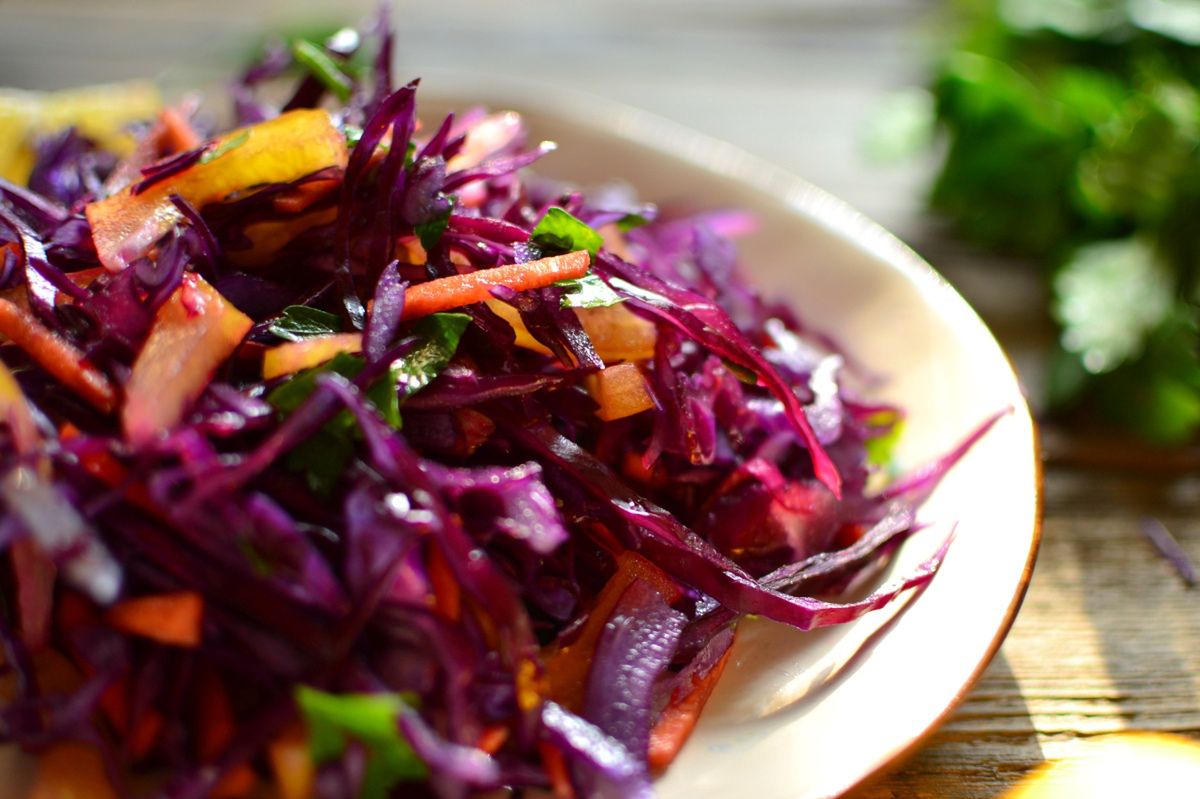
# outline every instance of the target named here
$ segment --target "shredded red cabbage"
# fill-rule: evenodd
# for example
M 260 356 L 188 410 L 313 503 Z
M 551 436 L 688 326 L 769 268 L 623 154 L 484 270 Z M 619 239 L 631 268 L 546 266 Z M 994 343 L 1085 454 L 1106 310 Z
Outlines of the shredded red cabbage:
M 129 771 L 143 772 L 162 797 L 199 797 L 273 779 L 324 797 L 422 795 L 461 797 L 505 787 L 550 789 L 559 797 L 651 797 L 650 762 L 670 761 L 700 709 L 742 617 L 754 613 L 804 630 L 852 620 L 933 579 L 946 546 L 914 572 L 854 603 L 827 599 L 917 531 L 916 510 L 934 485 L 989 425 L 927 468 L 880 488 L 899 409 L 866 403 L 845 383 L 856 367 L 746 282 L 727 233 L 748 227 L 743 214 L 682 215 L 639 202 L 621 185 L 584 193 L 524 171 L 554 147 L 528 143 L 514 118 L 475 111 L 418 125 L 417 82 L 392 90 L 390 28 L 381 20 L 373 68 L 351 69 L 358 37 L 343 33 L 319 47 L 272 47 L 230 87 L 238 125 L 260 124 L 296 109 L 332 106 L 331 93 L 351 90 L 330 121 L 349 156 L 280 184 L 251 182 L 197 204 L 196 170 L 216 170 L 242 139 L 173 153 L 154 127 L 126 162 L 70 130 L 43 141 L 28 188 L 0 181 L 0 505 L 0 642 L 5 693 L 0 695 L 0 739 L 38 751 L 70 738 L 98 748 L 120 790 Z M 100 200 L 106 214 L 134 214 L 138 203 L 158 202 L 173 226 L 126 264 L 100 263 Z M 488 302 L 454 302 L 456 279 L 525 263 L 527 283 L 491 285 Z M 581 279 L 536 283 L 541 258 L 588 250 L 591 268 Z M 127 437 L 133 407 L 167 420 L 152 440 Z M 260 87 L 300 74 L 282 107 L 260 96 Z M 424 311 L 425 286 L 446 287 L 437 312 Z M 299 740 L 300 760 L 276 756 Z M 145 371 L 163 378 L 147 396 Z

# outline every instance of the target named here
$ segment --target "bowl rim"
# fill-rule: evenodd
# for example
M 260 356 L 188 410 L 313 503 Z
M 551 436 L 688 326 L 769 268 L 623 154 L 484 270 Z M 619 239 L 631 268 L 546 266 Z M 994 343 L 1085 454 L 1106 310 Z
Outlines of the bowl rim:
M 919 751 L 971 693 L 998 652 L 1013 625 L 1027 592 L 1042 541 L 1044 506 L 1042 443 L 1013 362 L 979 314 L 934 267 L 895 235 L 845 201 L 805 179 L 738 146 L 646 110 L 553 83 L 449 70 L 429 71 L 432 84 L 426 94 L 439 102 L 485 103 L 496 108 L 527 109 L 547 118 L 559 117 L 647 149 L 708 174 L 738 182 L 779 198 L 790 211 L 809 219 L 837 237 L 849 241 L 913 283 L 982 329 L 1003 357 L 1019 398 L 1011 410 L 1031 433 L 1028 448 L 1033 460 L 1033 515 L 1028 550 L 1017 585 L 997 629 L 965 681 L 933 718 L 896 751 L 883 755 L 868 771 L 855 777 L 831 796 L 843 796 L 878 780 L 901 765 Z

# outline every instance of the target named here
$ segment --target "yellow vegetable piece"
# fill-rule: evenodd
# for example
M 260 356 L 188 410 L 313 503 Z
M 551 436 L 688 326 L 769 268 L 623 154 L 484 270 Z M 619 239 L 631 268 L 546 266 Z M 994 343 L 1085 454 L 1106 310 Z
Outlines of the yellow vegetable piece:
M 181 285 L 159 309 L 148 337 L 134 363 L 126 389 L 126 400 L 122 412 L 122 420 L 127 439 L 134 445 L 142 445 L 178 424 L 191 405 L 209 383 L 218 367 L 230 357 L 253 325 L 252 320 L 228 302 L 210 285 L 194 273 L 187 273 Z
M 163 104 L 157 88 L 150 82 L 132 82 L 86 87 L 56 92 L 36 92 L 0 88 L 0 177 L 22 185 L 28 178 L 35 156 L 33 145 L 37 137 L 73 126 L 86 136 L 122 156 L 128 155 L 134 149 L 135 139 L 126 129 L 130 123 L 152 119 Z
M 270 379 L 293 373 L 325 363 L 341 353 L 359 353 L 362 348 L 362 336 L 358 333 L 344 333 L 313 337 L 302 341 L 284 343 L 264 352 L 262 370 L 264 379 Z
M 622 363 L 607 368 L 585 378 L 585 384 L 590 394 L 599 406 L 596 415 L 603 420 L 610 421 L 627 417 L 654 407 L 654 402 L 639 368 L 631 363 Z
M 621 304 L 604 307 L 574 309 L 575 313 L 597 352 L 606 363 L 642 361 L 653 357 L 657 331 L 653 323 L 638 316 Z M 528 331 L 515 308 L 498 300 L 488 300 L 488 307 L 512 326 L 516 336 L 515 345 L 544 354 L 551 354 L 549 349 L 536 340 Z
M 182 216 L 170 201 L 170 195 L 177 194 L 198 209 L 208 204 L 243 195 L 264 184 L 289 182 L 329 167 L 345 168 L 348 153 L 344 138 L 327 111 L 319 109 L 299 109 L 261 123 L 229 132 L 216 139 L 209 151 L 212 157 L 162 181 L 135 195 L 131 187 L 103 200 L 88 204 L 86 211 L 101 262 L 110 270 L 119 271 L 145 252 L 154 242 L 182 220 Z
M 55 745 L 39 756 L 36 779 L 26 799 L 117 799 L 117 795 L 108 779 L 100 753 L 91 746 L 76 742 L 68 742 Z

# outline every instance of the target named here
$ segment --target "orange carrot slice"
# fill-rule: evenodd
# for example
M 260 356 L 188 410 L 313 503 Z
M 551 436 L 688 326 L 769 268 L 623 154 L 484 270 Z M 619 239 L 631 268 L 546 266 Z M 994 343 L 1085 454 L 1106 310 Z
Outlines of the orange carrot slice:
M 544 741 L 537 745 L 543 766 L 549 780 L 552 793 L 554 799 L 574 799 L 575 795 L 565 757 L 562 752 Z
M 281 799 L 311 799 L 315 782 L 315 767 L 309 753 L 310 749 L 303 727 L 296 725 L 287 730 L 268 745 L 268 758 Z
M 100 753 L 91 746 L 76 742 L 65 742 L 52 746 L 39 757 L 35 782 L 26 799 L 117 799 L 117 795 L 108 778 Z
M 455 622 L 461 617 L 462 597 L 459 584 L 445 558 L 437 546 L 430 546 L 427 561 L 428 574 L 432 589 L 435 606 L 442 616 Z
M 111 412 L 116 404 L 117 392 L 106 376 L 84 361 L 84 356 L 76 347 L 45 327 L 29 313 L 8 300 L 0 299 L 0 333 L 12 341 L 49 373 L 68 388 L 102 412 Z
M 230 195 L 270 183 L 286 183 L 330 167 L 345 168 L 348 156 L 345 140 L 326 111 L 319 109 L 299 109 L 261 123 L 229 132 L 215 140 L 209 152 L 211 157 L 151 186 L 139 194 L 134 194 L 131 187 L 88 205 L 85 210 L 101 262 L 111 271 L 119 271 L 145 252 L 152 244 L 182 220 L 182 215 L 169 200 L 172 194 L 178 195 L 197 208 L 227 199 Z
M 359 353 L 362 348 L 362 336 L 358 333 L 340 333 L 309 338 L 301 341 L 289 342 L 273 347 L 263 353 L 262 372 L 264 379 L 270 379 L 293 373 L 322 364 L 343 353 Z
M 546 287 L 558 281 L 583 277 L 587 273 L 590 263 L 590 256 L 585 250 L 525 263 L 509 265 L 436 279 L 410 287 L 405 296 L 403 319 L 408 320 L 451 309 L 492 299 L 491 290 L 501 286 L 518 291 L 522 291 Z
M 184 281 L 158 311 L 149 335 L 134 363 L 126 389 L 126 401 L 121 415 L 127 439 L 136 446 L 143 445 L 178 424 L 190 406 L 208 384 L 217 368 L 229 358 L 253 325 L 252 320 L 225 300 L 216 290 L 197 275 L 191 273 L 184 275 Z
M 114 605 L 107 613 L 108 623 L 113 627 L 124 632 L 149 638 L 165 644 L 190 648 L 198 646 L 202 637 L 202 625 L 204 610 L 204 599 L 198 594 L 189 590 L 167 594 L 151 595 L 124 600 Z
M 219 676 L 211 670 L 205 670 L 199 681 L 199 689 L 197 693 L 197 754 L 203 762 L 211 762 L 217 759 L 225 750 L 233 739 L 236 731 L 233 709 L 226 689 Z
M 247 764 L 242 764 L 229 770 L 217 783 L 209 794 L 209 799 L 238 799 L 251 793 L 258 783 L 258 779 L 252 768 Z
M 502 725 L 492 725 L 485 729 L 481 734 L 476 744 L 477 748 L 489 754 L 493 755 L 501 749 L 507 741 L 509 737 L 509 729 Z
M 604 421 L 612 421 L 636 414 L 654 407 L 654 402 L 649 392 L 644 376 L 636 365 L 629 363 L 621 363 L 604 369 L 587 377 L 585 381 L 586 388 L 599 406 L 595 414 Z
M 162 109 L 159 114 L 160 135 L 159 142 L 162 149 L 170 153 L 192 150 L 200 146 L 203 140 L 188 120 L 176 109 L 168 107 Z
M 646 580 L 667 602 L 674 602 L 681 595 L 681 589 L 668 575 L 644 557 L 632 551 L 625 551 L 619 556 L 617 570 L 601 591 L 580 632 L 573 642 L 549 653 L 546 658 L 547 696 L 569 709 L 577 711 L 582 706 L 588 673 L 597 644 L 610 616 L 626 589 L 636 580 Z
M 664 770 L 675 758 L 691 734 L 702 710 L 719 680 L 732 651 L 731 646 L 704 676 L 692 678 L 691 690 L 677 700 L 673 697 L 665 708 L 651 732 L 648 756 L 648 764 L 652 770 Z

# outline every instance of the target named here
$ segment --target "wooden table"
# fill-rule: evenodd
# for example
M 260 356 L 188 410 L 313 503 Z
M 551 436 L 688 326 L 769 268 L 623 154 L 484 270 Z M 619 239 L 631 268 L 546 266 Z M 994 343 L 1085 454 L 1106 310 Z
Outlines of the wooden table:
M 1054 333 L 1040 311 L 1044 301 L 1040 278 L 1025 266 L 998 261 L 961 247 L 921 214 L 920 193 L 932 170 L 931 157 L 887 169 L 865 162 L 859 146 L 865 126 L 886 92 L 919 81 L 926 52 L 938 36 L 926 22 L 934 3 L 917 0 L 626 0 L 502 3 L 491 0 L 443 0 L 401 4 L 400 73 L 436 76 L 448 69 L 487 71 L 570 86 L 655 111 L 766 157 L 840 195 L 908 240 L 971 299 L 1011 352 L 1033 395 L 1040 389 L 1042 356 Z M 1021 614 L 996 660 L 963 706 L 905 767 L 858 793 L 856 799 L 993 797 L 1041 761 L 1066 755 L 1090 736 L 1122 730 L 1170 730 L 1200 737 L 1200 625 L 1195 593 L 1187 590 L 1138 530 L 1141 517 L 1154 514 L 1174 529 L 1194 556 L 1200 558 L 1200 471 L 1195 453 L 1176 454 L 1155 468 L 1156 458 L 1127 447 L 1046 428 L 1045 532 L 1040 560 Z M 122 0 L 99 7 L 84 0 L 0 0 L 0 83 L 40 88 L 153 74 L 174 87 L 223 74 L 259 31 L 319 7 L 315 0 L 287 3 L 262 0 L 138 3 Z

